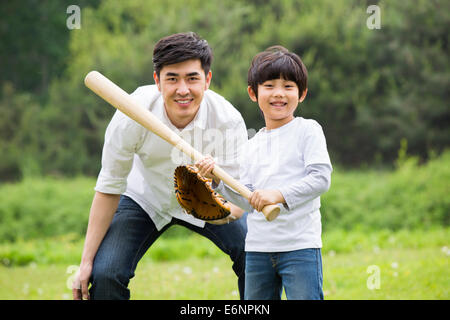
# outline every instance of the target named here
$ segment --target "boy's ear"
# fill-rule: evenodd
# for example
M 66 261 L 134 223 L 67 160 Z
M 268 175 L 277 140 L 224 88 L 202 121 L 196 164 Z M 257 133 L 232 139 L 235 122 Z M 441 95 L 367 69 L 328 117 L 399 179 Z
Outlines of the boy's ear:
M 252 101 L 257 102 L 257 97 L 255 93 L 251 87 L 252 86 L 248 86 L 247 90 L 250 98 Z
M 159 79 L 155 71 L 153 74 L 153 76 L 154 80 L 156 85 L 157 85 L 159 91 L 161 91 Z
M 302 103 L 305 98 L 307 94 L 308 88 L 306 88 L 303 92 L 299 99 L 300 104 L 301 103 L 301 101 Z

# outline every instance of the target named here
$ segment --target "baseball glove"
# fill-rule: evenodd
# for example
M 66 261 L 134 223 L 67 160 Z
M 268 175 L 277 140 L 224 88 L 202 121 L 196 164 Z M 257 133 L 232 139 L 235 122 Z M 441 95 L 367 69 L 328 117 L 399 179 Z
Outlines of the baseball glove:
M 179 166 L 175 169 L 174 176 L 174 185 L 176 197 L 178 201 L 188 214 L 190 214 L 199 219 L 207 221 L 223 219 L 230 214 L 230 206 L 227 200 L 213 190 L 211 186 L 211 180 L 203 177 L 198 173 L 198 169 L 194 166 L 190 165 Z

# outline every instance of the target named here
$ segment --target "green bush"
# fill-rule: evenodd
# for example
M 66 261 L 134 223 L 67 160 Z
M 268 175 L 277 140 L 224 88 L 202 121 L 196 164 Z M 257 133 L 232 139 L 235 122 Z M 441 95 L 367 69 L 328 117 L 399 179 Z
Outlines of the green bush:
M 59 179 L 58 178 L 34 178 L 26 179 L 19 183 L 12 184 L 5 184 L 0 187 L 0 241 L 13 241 L 20 239 L 40 238 L 73 233 L 80 235 L 84 234 L 87 227 L 90 206 L 94 192 L 95 179 L 89 178 Z
M 401 139 L 408 139 L 410 153 L 426 158 L 430 149 L 441 151 L 450 145 L 448 95 L 450 83 L 450 65 L 448 43 L 450 1 L 442 0 L 395 1 L 327 0 L 233 0 L 191 0 L 188 5 L 180 0 L 139 0 L 121 1 L 77 0 L 77 5 L 81 8 L 82 26 L 80 30 L 67 30 L 65 10 L 71 1 L 0 1 L 0 10 L 3 14 L 0 30 L 0 138 L 0 179 L 17 180 L 24 176 L 37 173 L 73 176 L 78 174 L 94 176 L 98 172 L 105 129 L 115 110 L 83 85 L 84 76 L 91 70 L 99 70 L 129 93 L 139 86 L 153 83 L 152 51 L 157 40 L 174 32 L 195 31 L 210 43 L 214 53 L 211 88 L 226 97 L 242 114 L 248 127 L 257 130 L 264 125 L 259 110 L 247 95 L 247 73 L 252 57 L 269 46 L 280 44 L 300 55 L 308 69 L 308 95 L 296 112 L 304 117 L 316 119 L 323 127 L 334 162 L 350 168 L 380 162 L 389 166 L 395 158 Z M 365 11 L 371 2 L 379 5 L 381 13 L 381 29 L 370 30 L 365 23 L 370 15 Z
M 398 168 L 392 172 L 369 170 L 371 171 L 340 172 L 338 168 L 333 174 L 331 188 L 322 198 L 322 218 L 324 230 L 340 228 L 349 230 L 357 228 L 365 230 L 381 229 L 385 228 L 393 230 L 406 229 L 425 229 L 436 226 L 448 226 L 450 222 L 450 199 L 448 195 L 450 183 L 450 150 L 443 153 L 441 157 L 433 159 L 423 165 L 418 165 L 417 158 L 405 158 L 398 162 Z
M 376 254 L 382 250 L 397 249 L 412 249 L 439 248 L 446 255 L 448 250 L 449 228 L 436 228 L 428 230 L 410 230 L 390 231 L 385 229 L 367 232 L 355 230 L 347 231 L 338 229 L 327 231 L 323 234 L 323 243 L 322 254 L 327 255 L 346 253 L 358 253 L 363 252 Z M 17 266 L 23 266 L 35 263 L 40 265 L 59 264 L 78 265 L 80 262 L 84 241 L 74 234 L 43 239 L 19 240 L 13 243 L 0 244 L 0 266 L 10 267 Z M 143 261 L 162 262 L 184 260 L 188 258 L 209 259 L 219 259 L 226 256 L 220 249 L 212 244 L 209 240 L 194 233 L 186 233 L 184 238 L 172 238 L 165 234 L 155 242 L 143 257 Z
M 342 171 L 337 167 L 332 175 L 332 184 L 330 190 L 322 196 L 322 221 L 324 231 L 339 229 L 346 230 L 374 230 L 427 229 L 435 227 L 449 227 L 450 200 L 448 196 L 450 176 L 450 150 L 438 157 L 420 166 L 414 158 L 400 159 L 396 171 Z M 88 221 L 89 211 L 94 191 L 95 179 L 80 177 L 72 179 L 48 178 L 30 178 L 14 184 L 5 184 L 0 187 L 0 242 L 50 237 L 72 233 L 83 239 Z M 172 227 L 167 232 L 168 237 L 185 237 L 191 231 L 180 227 Z

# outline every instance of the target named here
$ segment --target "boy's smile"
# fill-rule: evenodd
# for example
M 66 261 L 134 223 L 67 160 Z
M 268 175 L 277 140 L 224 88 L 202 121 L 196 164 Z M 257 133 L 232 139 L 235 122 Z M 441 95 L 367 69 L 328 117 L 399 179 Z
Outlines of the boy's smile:
M 282 108 L 286 106 L 287 106 L 287 102 L 279 101 L 272 101 L 274 102 L 270 102 L 270 105 L 274 107 L 275 108 Z
M 298 87 L 296 83 L 292 81 L 281 78 L 277 79 L 268 80 L 258 85 L 258 97 L 249 86 L 248 91 L 251 100 L 258 102 L 260 108 L 264 115 L 266 126 L 268 130 L 280 127 L 294 119 L 294 113 L 298 105 L 298 103 L 303 101 L 306 95 L 307 89 L 300 97 Z

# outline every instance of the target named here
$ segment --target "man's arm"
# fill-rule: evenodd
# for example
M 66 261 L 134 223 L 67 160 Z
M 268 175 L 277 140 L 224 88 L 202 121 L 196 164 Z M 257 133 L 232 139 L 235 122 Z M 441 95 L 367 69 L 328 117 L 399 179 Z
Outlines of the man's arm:
M 74 300 L 84 299 L 85 300 L 89 299 L 88 289 L 89 281 L 92 272 L 93 262 L 98 249 L 110 225 L 119 203 L 120 195 L 103 193 L 97 191 L 94 196 L 90 212 L 89 220 L 82 257 L 79 271 L 73 283 L 72 291 Z

